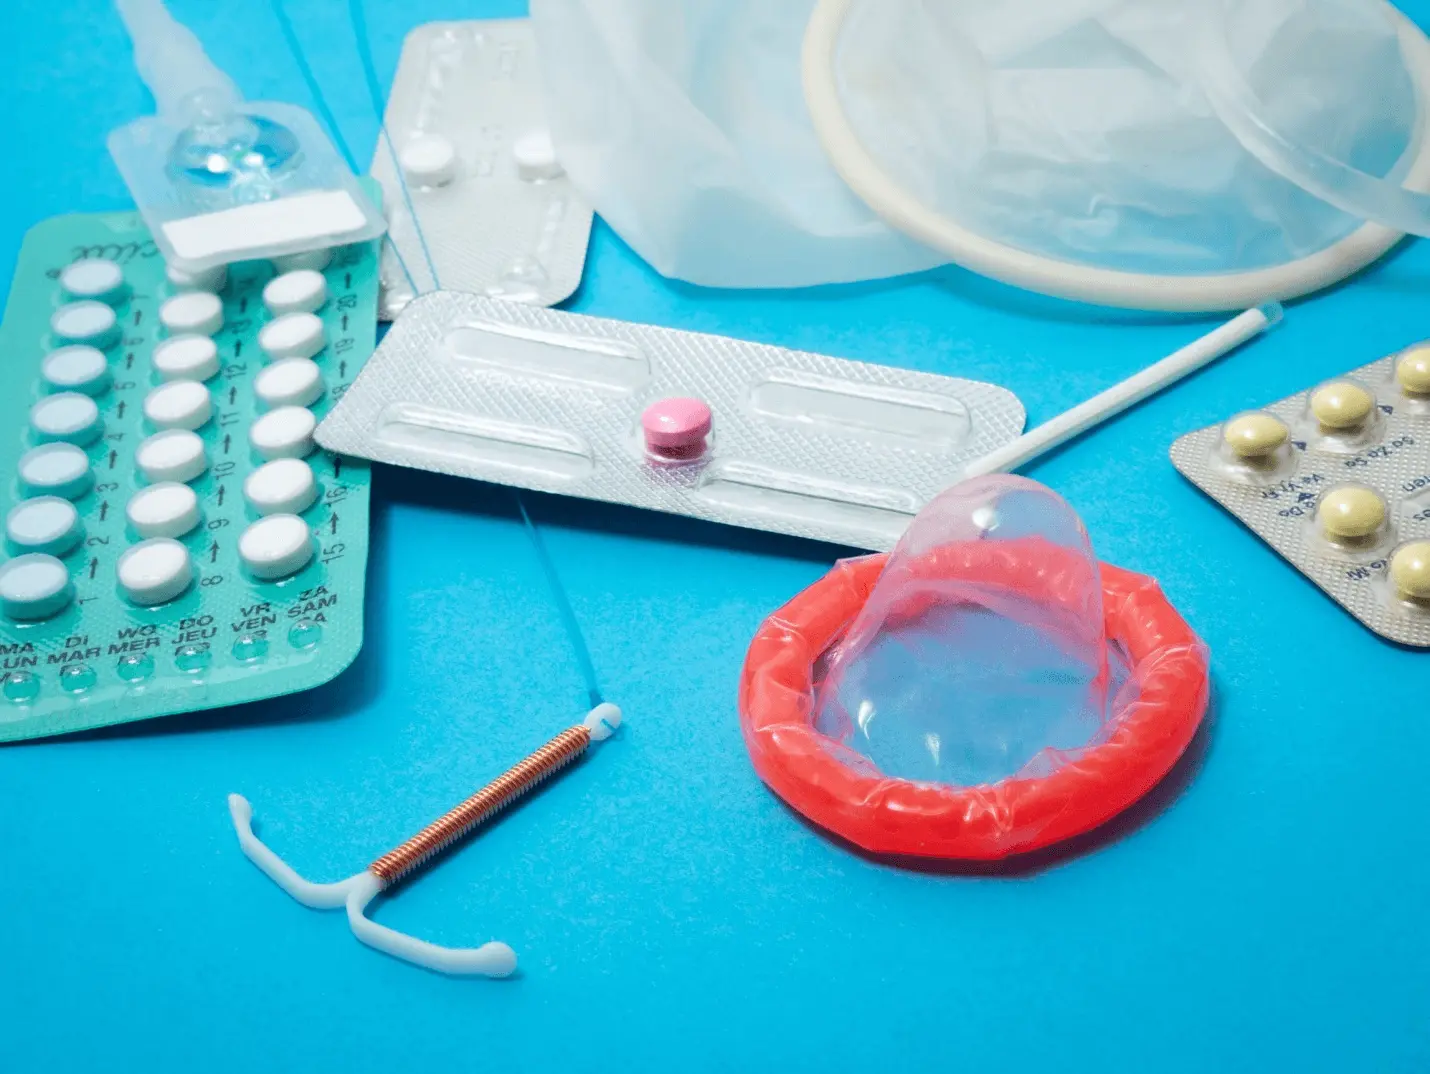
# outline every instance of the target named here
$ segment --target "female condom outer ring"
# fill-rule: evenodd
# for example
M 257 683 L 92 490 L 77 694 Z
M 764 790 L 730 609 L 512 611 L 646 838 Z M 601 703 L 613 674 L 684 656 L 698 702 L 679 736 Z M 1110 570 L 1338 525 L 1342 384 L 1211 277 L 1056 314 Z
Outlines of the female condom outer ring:
M 1176 763 L 1196 735 L 1209 701 L 1209 669 L 1207 648 L 1168 602 L 1153 579 L 1102 563 L 1106 637 L 1124 648 L 1139 692 L 1114 714 L 1100 741 L 1065 756 L 1049 775 L 1033 778 L 1016 775 L 990 785 L 963 787 L 885 777 L 865 757 L 813 729 L 814 665 L 855 618 L 873 590 L 888 557 L 880 555 L 845 561 L 766 620 L 751 643 L 742 676 L 739 705 L 743 734 L 757 773 L 778 796 L 809 820 L 871 853 L 986 862 L 1045 848 L 1100 826 L 1148 793 Z M 1085 561 L 1046 541 L 1031 539 L 1005 542 L 963 542 L 937 547 L 918 567 L 934 576 L 980 578 L 1050 605 L 1075 599 L 1076 586 L 1065 585 L 1069 572 L 1086 571 Z

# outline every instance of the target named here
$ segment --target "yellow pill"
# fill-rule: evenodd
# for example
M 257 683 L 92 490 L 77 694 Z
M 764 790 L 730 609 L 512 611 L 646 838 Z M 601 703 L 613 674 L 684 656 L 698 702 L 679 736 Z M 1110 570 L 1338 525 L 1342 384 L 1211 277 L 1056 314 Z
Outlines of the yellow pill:
M 1348 486 L 1331 491 L 1322 500 L 1316 512 L 1323 530 L 1330 538 L 1345 540 L 1363 539 L 1376 533 L 1384 523 L 1386 515 L 1385 501 L 1375 492 L 1367 488 Z
M 1430 600 L 1430 541 L 1421 541 L 1405 545 L 1396 551 L 1390 563 L 1390 577 L 1398 593 L 1403 597 L 1421 600 Z
M 1250 413 L 1234 418 L 1225 426 L 1223 434 L 1225 443 L 1234 454 L 1242 458 L 1253 459 L 1263 458 L 1273 453 L 1288 441 L 1289 428 L 1274 416 L 1264 413 Z
M 1318 422 L 1326 428 L 1342 430 L 1355 428 L 1363 424 L 1372 412 L 1375 404 L 1374 396 L 1366 389 L 1348 381 L 1336 381 L 1317 389 L 1311 397 L 1311 410 Z
M 1416 395 L 1430 395 L 1430 344 L 1422 344 L 1412 348 L 1403 354 L 1396 365 L 1396 376 L 1401 387 L 1406 393 Z

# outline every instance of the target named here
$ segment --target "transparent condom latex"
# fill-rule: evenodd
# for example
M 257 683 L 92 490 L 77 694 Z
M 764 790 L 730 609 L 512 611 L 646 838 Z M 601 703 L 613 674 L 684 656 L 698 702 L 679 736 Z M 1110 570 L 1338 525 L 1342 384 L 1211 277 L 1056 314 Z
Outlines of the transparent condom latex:
M 741 720 L 756 769 L 777 793 L 811 820 L 872 852 L 960 859 L 995 859 L 1044 847 L 1094 828 L 1135 802 L 1163 777 L 1190 743 L 1207 705 L 1207 652 L 1150 579 L 1098 563 L 1080 519 L 1058 495 L 1028 479 L 999 475 L 967 481 L 942 494 L 921 513 L 891 554 L 845 562 L 767 621 L 751 646 L 742 683 Z

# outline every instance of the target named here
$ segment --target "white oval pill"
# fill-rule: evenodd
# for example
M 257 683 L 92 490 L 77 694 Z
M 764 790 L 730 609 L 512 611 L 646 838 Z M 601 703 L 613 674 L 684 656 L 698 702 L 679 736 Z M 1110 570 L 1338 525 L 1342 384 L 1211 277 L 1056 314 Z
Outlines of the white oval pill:
M 71 300 L 95 300 L 110 303 L 122 296 L 125 282 L 122 268 L 114 261 L 106 259 L 88 259 L 74 262 L 61 271 L 59 280 L 62 290 Z
M 260 515 L 287 514 L 300 514 L 313 504 L 317 495 L 317 485 L 311 466 L 301 459 L 280 459 L 266 463 L 248 475 L 243 484 L 244 495 L 251 508 Z
M 134 531 L 142 538 L 179 538 L 190 532 L 198 525 L 200 514 L 197 496 L 188 485 L 175 482 L 162 482 L 141 489 L 132 496 L 126 508 L 126 516 Z
M 272 259 L 272 263 L 277 273 L 282 274 L 303 269 L 321 271 L 330 265 L 333 251 L 329 248 L 313 250 L 279 256 Z
M 191 268 L 176 262 L 166 265 L 166 275 L 169 282 L 176 290 L 218 292 L 223 289 L 227 281 L 227 268 L 224 264 L 202 269 Z
M 136 464 L 149 482 L 189 482 L 203 474 L 208 466 L 204 442 L 195 432 L 184 430 L 167 430 L 146 438 L 136 450 Z
M 85 344 L 102 349 L 113 345 L 121 336 L 115 311 L 106 303 L 95 301 L 78 301 L 62 306 L 53 313 L 50 322 L 52 334 L 63 344 Z
M 220 368 L 218 348 L 213 339 L 207 336 L 194 334 L 170 336 L 156 345 L 152 357 L 153 366 L 163 381 L 185 379 L 204 382 L 216 375 Z
M 322 396 L 324 389 L 322 374 L 318 366 L 310 358 L 287 358 L 275 362 L 262 370 L 254 380 L 254 392 L 267 407 L 292 406 L 307 407 Z
M 224 324 L 222 302 L 218 296 L 210 292 L 195 291 L 177 295 L 166 300 L 161 306 L 159 312 L 160 322 L 170 335 L 190 334 L 215 335 Z
M 63 392 L 48 396 L 35 403 L 30 412 L 31 424 L 40 438 L 49 441 L 62 441 L 86 446 L 98 439 L 104 427 L 99 410 L 94 400 L 88 396 L 74 392 Z
M 37 620 L 51 617 L 68 605 L 73 597 L 74 590 L 68 569 L 59 559 L 47 554 L 34 553 L 19 556 L 0 566 L 0 610 L 11 620 Z
M 118 562 L 118 579 L 121 590 L 130 601 L 141 606 L 152 606 L 165 603 L 176 598 L 188 589 L 193 577 L 192 562 L 187 548 L 176 540 L 168 538 L 154 538 L 137 543 L 123 553 Z
M 434 187 L 448 184 L 456 177 L 458 163 L 456 149 L 450 140 L 440 135 L 427 134 L 418 136 L 405 144 L 399 155 L 399 164 L 408 182 L 417 186 Z
M 517 139 L 513 146 L 512 153 L 521 179 L 529 181 L 554 179 L 563 174 L 564 170 L 557 158 L 549 130 L 541 128 L 528 132 Z
M 200 382 L 193 380 L 174 380 L 161 385 L 150 392 L 144 400 L 143 409 L 146 418 L 158 429 L 173 429 L 194 430 L 205 424 L 212 416 L 212 398 L 208 389 Z
M 276 276 L 265 286 L 262 293 L 263 301 L 271 313 L 276 316 L 301 312 L 312 313 L 326 304 L 328 295 L 327 282 L 322 273 L 312 269 L 301 269 Z
M 281 406 L 260 416 L 249 429 L 249 442 L 257 454 L 265 460 L 288 458 L 305 458 L 315 447 L 313 438 L 317 422 L 311 411 L 298 406 Z
M 39 552 L 57 556 L 65 555 L 77 545 L 83 533 L 78 512 L 70 501 L 56 496 L 44 496 L 22 501 L 9 512 L 6 519 L 6 535 L 10 542 L 22 552 Z
M 263 580 L 277 580 L 288 576 L 303 568 L 313 557 L 315 549 L 311 531 L 304 521 L 293 514 L 275 514 L 259 520 L 248 527 L 239 539 L 239 552 L 241 560 L 254 577 Z
M 73 500 L 83 496 L 93 486 L 94 478 L 88 455 L 81 449 L 69 443 L 52 443 L 43 445 L 26 452 L 21 458 L 18 465 L 20 481 L 26 492 L 32 495 L 54 495 Z
M 270 322 L 261 329 L 258 336 L 259 346 L 271 361 L 288 358 L 310 358 L 322 350 L 326 343 L 325 327 L 321 319 L 311 312 L 297 312 L 281 316 Z
M 107 360 L 103 352 L 90 345 L 70 345 L 50 352 L 42 359 L 41 374 L 51 391 L 74 391 L 93 396 L 101 395 L 110 387 L 112 380 Z

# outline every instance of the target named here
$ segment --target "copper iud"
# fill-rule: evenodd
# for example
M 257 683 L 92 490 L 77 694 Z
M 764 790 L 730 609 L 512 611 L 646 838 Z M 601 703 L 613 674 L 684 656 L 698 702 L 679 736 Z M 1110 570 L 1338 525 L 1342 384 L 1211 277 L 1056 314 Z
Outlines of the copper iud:
M 352 932 L 361 941 L 389 954 L 442 973 L 503 977 L 516 969 L 516 955 L 509 946 L 496 940 L 475 948 L 446 948 L 403 934 L 367 919 L 363 912 L 377 894 L 393 886 L 582 755 L 592 744 L 608 739 L 621 724 L 621 712 L 615 705 L 603 704 L 593 709 L 582 723 L 563 732 L 411 838 L 374 861 L 365 872 L 336 883 L 318 884 L 305 880 L 256 837 L 252 830 L 252 808 L 246 799 L 236 794 L 229 796 L 230 811 L 243 853 L 277 884 L 304 905 L 318 909 L 345 907 Z

